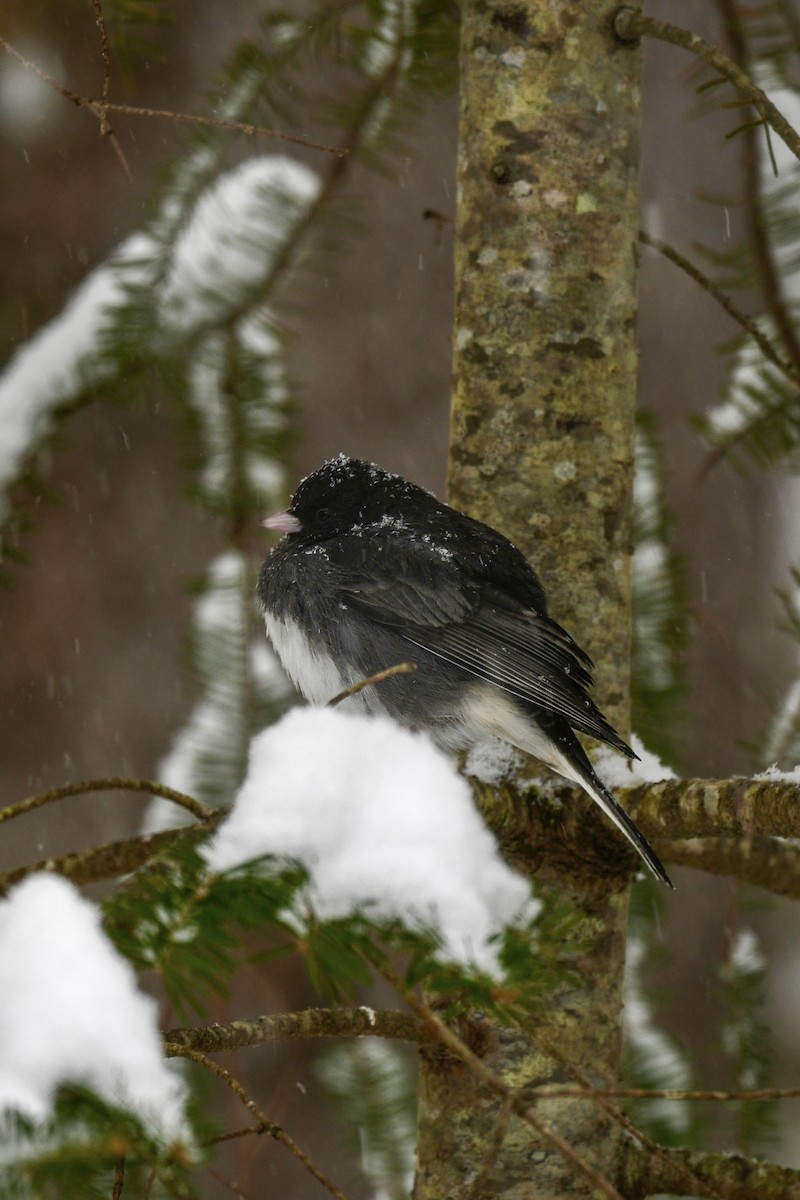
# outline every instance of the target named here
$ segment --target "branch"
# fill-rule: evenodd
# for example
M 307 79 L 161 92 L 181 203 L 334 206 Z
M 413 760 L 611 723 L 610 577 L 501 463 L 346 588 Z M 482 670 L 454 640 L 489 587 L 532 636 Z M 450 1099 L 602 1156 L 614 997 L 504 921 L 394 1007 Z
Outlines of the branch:
M 339 148 L 314 142 L 303 137 L 290 135 L 269 128 L 212 117 L 112 103 L 105 98 L 106 89 L 104 84 L 104 97 L 100 100 L 93 100 L 73 92 L 24 56 L 0 36 L 0 48 L 33 73 L 45 84 L 76 106 L 89 112 L 99 121 L 101 134 L 105 135 L 110 132 L 107 123 L 107 112 L 115 112 L 129 116 L 141 116 L 222 129 L 275 138 L 341 157 L 349 152 L 346 148 Z
M 800 1195 L 800 1171 L 773 1163 L 732 1154 L 664 1148 L 658 1158 L 653 1158 L 632 1140 L 622 1143 L 622 1177 L 625 1181 L 624 1189 L 627 1200 L 641 1200 L 652 1195 L 665 1193 L 682 1196 L 697 1196 L 697 1180 L 730 1200 L 783 1200 Z M 692 1181 L 686 1174 L 691 1171 Z
M 347 1009 L 315 1009 L 261 1016 L 253 1019 L 233 1021 L 227 1024 L 173 1029 L 164 1034 L 168 1056 L 177 1053 L 176 1047 L 211 1053 L 274 1042 L 321 1037 L 351 1037 L 370 1036 L 409 1041 L 418 1043 L 431 1041 L 431 1034 L 418 1018 L 408 1012 L 381 1010 L 361 1006 Z
M 211 1071 L 233 1091 L 257 1121 L 259 1132 L 264 1132 L 286 1147 L 322 1185 L 338 1200 L 348 1200 L 347 1196 L 339 1190 L 280 1126 L 269 1120 L 237 1079 L 223 1067 L 197 1051 L 182 1046 L 174 1046 L 167 1044 L 167 1055 L 184 1057 Z
M 373 686 L 397 675 L 414 672 L 417 668 L 415 662 L 403 662 L 387 668 L 360 680 L 346 689 L 340 692 L 327 702 L 327 706 L 332 707 L 336 706 L 344 700 L 359 693 L 367 687 Z
M 775 259 L 764 213 L 758 145 L 754 127 L 744 129 L 742 164 L 744 177 L 743 200 L 749 240 L 763 301 L 795 369 L 800 368 L 800 344 L 791 315 L 787 308 L 781 286 L 779 269 Z M 718 0 L 718 5 L 738 67 L 744 71 L 748 70 L 748 48 L 736 8 L 729 0 Z
M 637 41 L 644 35 L 681 47 L 694 54 L 713 67 L 726 79 L 735 86 L 756 109 L 763 122 L 768 123 L 794 156 L 800 160 L 800 136 L 788 121 L 751 77 L 735 62 L 714 46 L 690 31 L 650 17 L 632 8 L 624 7 L 617 10 L 612 19 L 615 34 L 621 41 Z
M 636 823 L 641 823 L 646 835 L 658 840 L 674 840 L 723 836 L 800 838 L 800 785 L 785 780 L 744 777 L 734 777 L 729 779 L 671 780 L 619 789 L 624 806 L 635 814 Z
M 765 359 L 769 361 L 795 386 L 800 385 L 800 372 L 796 366 L 781 357 L 755 321 L 736 306 L 729 296 L 719 288 L 717 284 L 674 248 L 644 231 L 640 231 L 639 239 L 642 243 L 654 249 L 681 269 L 711 296 L 733 320 L 737 322 L 758 345 Z
M 117 790 L 140 792 L 170 800 L 201 820 L 211 818 L 213 811 L 194 798 L 158 782 L 136 778 L 118 777 L 108 777 L 63 785 L 32 796 L 0 810 L 0 824 L 43 806 L 69 797 L 102 791 Z
M 726 837 L 710 837 L 673 842 L 665 851 L 670 863 L 731 877 L 787 898 L 800 900 L 800 845 L 777 838 L 755 836 L 734 838 Z
M 72 881 L 77 887 L 117 877 L 135 871 L 157 852 L 169 846 L 199 839 L 215 829 L 228 813 L 220 809 L 204 821 L 175 830 L 168 830 L 149 835 L 118 841 L 26 865 L 0 874 L 0 895 L 5 894 L 9 888 L 32 874 L 45 871 L 56 873 Z

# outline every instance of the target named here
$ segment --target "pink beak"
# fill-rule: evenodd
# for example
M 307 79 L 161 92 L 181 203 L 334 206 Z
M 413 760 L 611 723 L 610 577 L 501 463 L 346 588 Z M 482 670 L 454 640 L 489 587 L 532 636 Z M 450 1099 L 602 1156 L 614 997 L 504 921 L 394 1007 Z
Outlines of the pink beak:
M 268 529 L 284 533 L 296 533 L 301 531 L 303 527 L 298 518 L 288 511 L 283 511 L 270 516 L 263 520 L 262 525 Z

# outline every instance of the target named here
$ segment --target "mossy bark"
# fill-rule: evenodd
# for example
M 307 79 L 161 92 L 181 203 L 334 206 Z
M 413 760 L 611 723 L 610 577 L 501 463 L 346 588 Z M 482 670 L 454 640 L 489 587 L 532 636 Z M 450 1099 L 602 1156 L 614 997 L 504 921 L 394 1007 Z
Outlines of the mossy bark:
M 450 502 L 504 531 L 534 563 L 548 592 L 552 613 L 596 659 L 597 700 L 624 734 L 629 725 L 630 559 L 635 382 L 636 243 L 638 231 L 639 51 L 616 41 L 610 23 L 612 8 L 595 0 L 467 0 L 462 6 L 460 145 Z M 571 789 L 563 789 L 564 809 L 550 806 L 547 839 L 532 837 L 531 799 L 506 790 L 478 798 L 510 859 L 534 873 L 544 888 L 574 900 L 581 921 L 563 980 L 525 1030 L 506 1030 L 478 1016 L 464 1035 L 506 1079 L 522 1087 L 572 1077 L 567 1063 L 592 1083 L 617 1079 L 630 859 L 617 838 Z M 594 1194 L 587 1177 L 498 1104 L 459 1064 L 428 1054 L 422 1067 L 417 1200 L 464 1196 L 551 1200 Z M 592 1168 L 612 1182 L 620 1175 L 619 1128 L 598 1104 L 555 1099 L 535 1108 Z

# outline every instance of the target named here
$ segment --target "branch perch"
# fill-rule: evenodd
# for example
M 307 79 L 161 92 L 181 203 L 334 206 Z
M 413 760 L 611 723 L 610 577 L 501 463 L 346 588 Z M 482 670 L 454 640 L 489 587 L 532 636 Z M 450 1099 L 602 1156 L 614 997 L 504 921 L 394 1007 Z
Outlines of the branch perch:
M 370 1036 L 421 1043 L 431 1041 L 431 1033 L 413 1014 L 403 1011 L 375 1010 L 364 1005 L 357 1008 L 327 1009 L 309 1009 L 298 1012 L 281 1013 L 234 1021 L 227 1024 L 173 1029 L 164 1034 L 168 1056 L 177 1053 L 177 1047 L 212 1053 L 275 1042 L 324 1037 L 353 1037 Z

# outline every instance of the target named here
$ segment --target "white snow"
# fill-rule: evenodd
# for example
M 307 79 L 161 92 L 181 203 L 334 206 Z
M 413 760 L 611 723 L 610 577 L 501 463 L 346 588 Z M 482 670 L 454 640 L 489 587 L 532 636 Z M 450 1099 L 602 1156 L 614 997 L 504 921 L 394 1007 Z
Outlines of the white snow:
M 402 729 L 388 718 L 345 713 L 330 708 L 297 708 L 253 740 L 248 773 L 230 816 L 204 852 L 211 871 L 223 871 L 265 854 L 303 861 L 311 876 L 311 899 L 320 917 L 332 918 L 364 910 L 379 921 L 399 918 L 412 927 L 432 927 L 439 932 L 445 957 L 491 970 L 498 968 L 491 937 L 516 918 L 530 919 L 537 911 L 527 882 L 502 862 L 492 836 L 475 810 L 469 787 L 446 756 L 423 734 Z
M 491 786 L 498 786 L 503 780 L 515 778 L 524 760 L 521 754 L 508 742 L 498 738 L 488 738 L 473 745 L 467 754 L 464 769 L 467 774 Z
M 755 780 L 770 780 L 787 782 L 795 784 L 800 784 L 800 765 L 790 770 L 782 770 L 778 768 L 777 764 L 773 764 L 764 771 L 753 776 Z
M 751 928 L 742 928 L 736 932 L 730 954 L 730 966 L 738 974 L 758 975 L 765 970 L 766 962 L 756 932 Z
M 77 288 L 62 312 L 19 349 L 0 375 L 0 492 L 19 474 L 25 455 L 49 432 L 54 408 L 112 376 L 116 364 L 103 352 L 117 317 L 134 288 L 141 293 L 151 287 L 161 345 L 150 348 L 155 355 L 241 308 L 242 318 L 236 322 L 236 335 L 253 360 L 257 359 L 270 392 L 270 404 L 265 404 L 259 428 L 275 422 L 274 406 L 284 398 L 285 388 L 274 354 L 274 342 L 259 315 L 253 315 L 259 283 L 268 273 L 273 257 L 318 192 L 319 179 L 307 166 L 283 156 L 262 156 L 246 160 L 206 189 L 177 241 L 170 261 L 167 257 L 172 225 L 182 218 L 182 200 L 167 195 L 149 232 L 133 234 Z M 252 480 L 264 491 L 276 480 L 270 465 L 251 454 L 247 463 Z M 202 376 L 204 354 L 198 349 L 192 399 L 198 404 L 209 381 Z M 159 275 L 168 260 L 169 266 L 162 283 Z
M 153 1127 L 168 1137 L 185 1137 L 183 1083 L 164 1060 L 155 1001 L 139 991 L 133 969 L 104 936 L 99 910 L 59 876 L 41 873 L 24 880 L 0 905 L 0 979 L 2 983 L 2 1019 L 0 1023 L 0 1109 L 13 1108 L 37 1120 L 47 1117 L 58 1085 L 68 1081 L 85 1084 L 111 1103 L 132 1109 Z
M 221 177 L 200 199 L 185 230 L 180 234 L 159 301 L 163 318 L 170 330 L 186 332 L 218 320 L 233 305 L 241 303 L 246 292 L 260 283 L 293 222 L 317 195 L 320 178 L 305 165 L 285 156 L 252 157 Z
M 763 390 L 763 375 L 767 376 L 776 384 L 783 381 L 783 376 L 763 356 L 758 345 L 749 340 L 743 346 L 734 365 L 725 400 L 710 410 L 708 418 L 713 438 L 719 439 L 735 435 L 761 410 L 750 393 L 750 389 Z M 780 138 L 773 136 L 768 144 L 766 138 L 759 139 L 760 175 L 765 195 L 784 189 L 793 178 L 796 186 L 800 173 L 796 157 Z M 767 62 L 763 60 L 757 64 L 757 79 L 768 92 L 771 100 L 795 129 L 800 121 L 800 96 L 796 90 L 785 87 Z M 782 245 L 779 237 L 772 233 L 773 250 L 781 268 L 781 286 L 784 302 L 789 306 L 800 299 L 800 271 L 797 266 L 797 243 Z M 762 331 L 771 341 L 776 342 L 774 325 L 770 319 L 762 316 L 757 320 Z M 775 176 L 772 160 L 773 155 L 778 172 Z
M 249 628 L 250 607 L 255 608 L 252 580 L 246 560 L 236 551 L 226 551 L 211 562 L 208 572 L 209 588 L 196 600 L 193 619 L 199 671 L 205 685 L 203 694 L 182 728 L 175 734 L 171 748 L 159 764 L 158 778 L 170 788 L 214 802 L 232 800 L 233 782 L 226 797 L 203 794 L 210 777 L 209 760 L 218 759 L 216 785 L 227 775 L 224 762 L 242 735 L 253 693 L 260 699 L 281 702 L 292 694 L 289 682 L 263 636 L 251 642 Z M 148 806 L 141 829 L 146 835 L 188 823 L 195 818 L 165 799 L 155 798 Z M 219 670 L 219 648 L 224 640 L 235 643 L 223 671 Z
M 137 234 L 126 240 L 107 263 L 92 272 L 76 290 L 60 315 L 46 325 L 17 351 L 0 377 L 0 490 L 15 477 L 32 445 L 48 432 L 53 407 L 74 398 L 82 389 L 107 377 L 112 368 L 102 355 L 103 341 L 115 309 L 124 302 L 126 289 L 140 273 L 137 263 L 152 252 L 152 241 L 145 235 Z M 0 517 L 4 510 L 0 499 Z
M 228 499 L 238 471 L 242 471 L 254 492 L 266 499 L 278 490 L 283 481 L 283 467 L 264 453 L 257 440 L 262 434 L 274 432 L 285 423 L 281 409 L 288 392 L 281 361 L 282 349 L 276 336 L 267 327 L 267 313 L 257 312 L 237 322 L 234 331 L 208 333 L 197 346 L 188 370 L 189 399 L 199 418 L 205 447 L 205 458 L 200 478 L 205 493 L 224 502 Z M 259 373 L 259 395 L 257 403 L 247 403 L 243 395 L 237 407 L 232 406 L 230 394 L 230 357 L 232 353 L 240 359 L 246 354 L 248 370 Z
M 595 769 L 608 788 L 632 787 L 642 783 L 654 783 L 676 778 L 674 771 L 660 761 L 656 755 L 646 749 L 640 738 L 634 733 L 631 738 L 631 747 L 638 756 L 638 761 L 632 760 L 608 747 L 603 747 L 594 760 Z
M 624 1001 L 624 1024 L 625 1036 L 638 1056 L 649 1077 L 664 1089 L 684 1090 L 692 1086 L 689 1066 L 677 1047 L 655 1023 L 653 1014 L 642 987 L 641 976 L 645 953 L 645 945 L 641 938 L 632 935 L 628 941 L 626 963 Z M 688 1129 L 690 1114 L 688 1106 L 680 1102 L 663 1099 L 651 1102 L 649 1111 L 665 1122 L 677 1133 L 684 1133 Z

